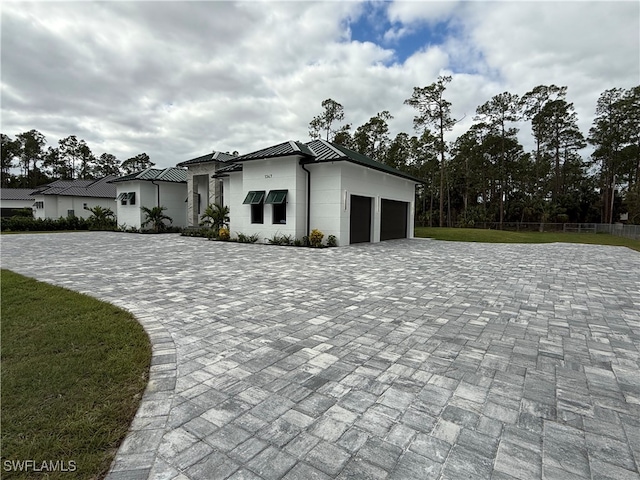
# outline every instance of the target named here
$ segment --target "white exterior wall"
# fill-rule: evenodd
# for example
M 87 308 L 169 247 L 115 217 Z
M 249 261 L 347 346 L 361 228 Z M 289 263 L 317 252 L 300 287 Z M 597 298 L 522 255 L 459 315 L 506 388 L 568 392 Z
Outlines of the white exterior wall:
M 212 177 L 216 170 L 218 162 L 209 162 L 209 163 L 197 165 L 191 165 L 187 167 L 187 196 L 188 200 L 187 211 L 187 221 L 189 226 L 198 226 L 204 212 L 208 205 L 221 201 L 219 189 L 219 179 L 213 178 Z M 198 193 L 200 196 L 200 204 L 198 209 L 197 198 Z
M 350 195 L 357 195 L 373 198 L 372 226 L 372 242 L 380 242 L 381 212 L 381 200 L 386 199 L 407 202 L 409 203 L 407 223 L 407 238 L 414 238 L 415 185 L 413 181 L 343 161 L 342 170 L 342 200 L 343 205 L 340 216 L 340 245 L 346 245 L 350 243 L 349 233 L 350 227 Z M 347 208 L 343 207 L 346 198 Z
M 160 205 L 168 209 L 163 213 L 172 218 L 173 221 L 171 225 L 175 227 L 186 227 L 187 225 L 187 196 L 187 183 L 160 182 L 156 182 L 160 189 Z M 156 188 L 152 183 L 151 185 L 154 189 Z M 155 202 L 152 206 L 156 206 Z
M 160 182 L 153 183 L 149 181 L 116 182 L 116 198 L 123 192 L 135 192 L 136 205 L 122 205 L 120 200 L 116 200 L 117 210 L 117 222 L 119 227 L 134 227 L 140 229 L 147 216 L 141 210 L 142 206 L 149 208 L 158 207 L 158 186 L 160 190 L 160 205 L 168 208 L 164 213 L 173 219 L 172 226 L 183 227 L 187 225 L 187 191 L 186 183 Z
M 34 200 L 0 200 L 0 208 L 15 209 L 32 208 L 33 204 L 34 204 Z
M 243 183 L 242 172 L 231 172 L 229 176 L 223 178 L 223 193 L 222 204 L 229 207 L 229 214 L 230 220 L 229 225 L 229 229 L 231 236 L 235 236 L 239 233 L 250 235 L 259 232 L 252 230 L 245 229 L 245 221 L 250 222 L 250 212 L 245 211 L 247 206 L 242 204 L 247 193 L 243 194 Z
M 338 245 L 344 245 L 345 243 L 340 221 L 341 217 L 342 201 L 342 177 L 341 179 L 342 166 L 344 162 L 340 162 L 322 163 L 313 165 L 306 165 L 306 167 L 311 173 L 311 198 L 310 221 L 310 230 L 317 229 L 323 233 L 325 243 L 328 235 L 334 235 L 338 241 Z
M 44 218 L 57 219 L 61 217 L 68 217 L 68 210 L 73 210 L 76 217 L 88 219 L 92 214 L 89 210 L 84 209 L 85 203 L 88 208 L 93 208 L 97 206 L 104 208 L 109 208 L 115 212 L 116 210 L 115 200 L 110 198 L 83 197 L 48 195 L 37 195 L 34 202 L 44 202 L 44 209 L 34 208 L 34 217 L 44 219 Z
M 261 241 L 265 241 L 275 235 L 290 235 L 295 238 L 302 238 L 306 233 L 305 229 L 306 209 L 306 174 L 298 164 L 299 157 L 285 157 L 261 160 L 252 160 L 243 162 L 243 170 L 241 174 L 241 183 L 234 181 L 235 173 L 231 177 L 231 197 L 230 214 L 233 218 L 233 233 L 239 232 L 249 235 L 256 233 L 260 235 Z M 265 190 L 265 197 L 272 190 L 287 190 L 286 224 L 273 224 L 273 206 L 268 204 L 264 204 L 264 224 L 251 224 L 251 207 L 242 203 L 248 191 Z M 236 187 L 240 187 L 240 196 L 237 192 Z

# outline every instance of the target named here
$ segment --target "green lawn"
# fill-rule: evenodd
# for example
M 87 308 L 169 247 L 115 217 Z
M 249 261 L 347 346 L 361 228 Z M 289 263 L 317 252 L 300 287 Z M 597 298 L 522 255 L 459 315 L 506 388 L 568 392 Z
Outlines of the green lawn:
M 640 241 L 602 233 L 595 234 L 591 233 L 535 232 L 516 232 L 500 230 L 461 228 L 415 227 L 415 237 L 427 237 L 439 240 L 470 242 L 499 243 L 553 243 L 557 242 L 624 246 L 640 252 Z
M 139 323 L 128 313 L 114 306 L 74 292 L 30 279 L 6 270 L 1 270 L 1 357 L 2 365 L 1 388 L 1 424 L 2 478 L 78 478 L 87 479 L 102 478 L 107 471 L 136 411 L 147 382 L 151 353 L 149 339 Z M 12 470 L 11 462 L 33 460 L 39 469 L 43 462 L 62 462 L 57 465 L 71 471 L 46 474 L 31 472 L 21 474 Z

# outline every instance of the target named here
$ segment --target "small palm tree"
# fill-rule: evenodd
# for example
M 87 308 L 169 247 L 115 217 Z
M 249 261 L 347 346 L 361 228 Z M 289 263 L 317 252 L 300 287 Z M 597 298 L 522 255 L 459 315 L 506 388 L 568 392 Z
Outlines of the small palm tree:
M 88 219 L 91 224 L 92 228 L 98 230 L 107 230 L 114 229 L 116 225 L 114 212 L 109 208 L 104 208 L 100 206 L 96 206 L 92 208 L 87 208 L 92 214 Z
M 228 226 L 230 220 L 229 213 L 229 208 L 226 206 L 222 206 L 218 204 L 209 204 L 205 210 L 200 225 L 210 227 L 214 232 L 218 232 L 222 228 Z
M 150 208 L 142 206 L 141 210 L 145 213 L 146 217 L 145 221 L 141 224 L 142 228 L 149 224 L 152 224 L 154 231 L 158 233 L 165 230 L 167 226 L 163 221 L 167 220 L 172 224 L 172 218 L 164 214 L 166 207 L 160 206 Z

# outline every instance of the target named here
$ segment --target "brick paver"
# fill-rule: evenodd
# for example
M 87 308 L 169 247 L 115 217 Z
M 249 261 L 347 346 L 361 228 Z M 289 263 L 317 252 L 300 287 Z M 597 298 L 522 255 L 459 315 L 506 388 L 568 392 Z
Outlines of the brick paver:
M 143 325 L 153 341 L 151 378 L 140 409 L 110 471 L 108 479 L 461 479 L 640 479 L 640 254 L 624 248 L 568 244 L 524 245 L 453 243 L 416 239 L 321 250 L 211 242 L 196 238 L 95 232 L 2 236 L 2 267 L 92 295 L 132 311 Z

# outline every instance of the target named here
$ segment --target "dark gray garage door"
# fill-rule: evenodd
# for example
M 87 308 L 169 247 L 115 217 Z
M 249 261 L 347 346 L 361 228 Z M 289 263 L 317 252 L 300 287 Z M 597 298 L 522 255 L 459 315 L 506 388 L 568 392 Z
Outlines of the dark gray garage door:
M 407 221 L 408 203 L 406 202 L 382 199 L 381 204 L 381 240 L 385 240 L 407 238 Z
M 371 197 L 366 197 L 354 195 L 351 195 L 350 234 L 350 243 L 356 243 L 369 242 L 371 238 Z

